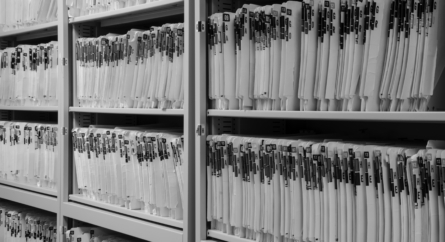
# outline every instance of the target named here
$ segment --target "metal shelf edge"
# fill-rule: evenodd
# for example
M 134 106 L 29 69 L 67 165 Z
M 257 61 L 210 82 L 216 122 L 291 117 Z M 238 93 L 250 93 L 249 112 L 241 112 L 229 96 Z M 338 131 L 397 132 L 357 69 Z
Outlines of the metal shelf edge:
M 29 34 L 30 32 L 34 32 L 42 30 L 49 28 L 54 28 L 58 26 L 58 21 L 53 21 L 51 22 L 39 24 L 32 26 L 14 30 L 4 32 L 0 32 L 0 38 L 5 37 L 18 35 Z
M 27 190 L 31 192 L 34 192 L 43 194 L 51 196 L 57 197 L 57 191 L 39 187 L 26 184 L 18 183 L 5 180 L 0 180 L 0 184 L 1 184 L 17 188 Z
M 207 234 L 208 236 L 209 237 L 229 242 L 252 242 L 252 240 L 250 240 L 242 238 L 237 237 L 233 235 L 229 235 L 224 233 L 220 231 L 214 230 L 208 230 Z
M 154 242 L 166 242 L 164 241 L 178 242 L 182 241 L 183 231 L 181 230 L 172 228 L 125 216 L 80 204 L 66 202 L 62 204 L 62 216 L 86 222 L 118 232 L 142 239 Z
M 87 199 L 78 194 L 69 194 L 69 200 L 88 205 L 96 207 L 110 211 L 138 218 L 145 220 L 163 224 L 181 229 L 183 228 L 183 221 L 176 220 L 169 218 L 151 215 L 139 210 L 131 210 L 124 208 L 105 203 Z
M 0 106 L 0 110 L 20 111 L 41 111 L 56 112 L 58 111 L 58 107 L 56 106 L 49 106 L 35 107 L 31 107 L 13 106 Z
M 58 202 L 57 198 L 55 197 L 44 195 L 38 193 L 25 190 L 4 185 L 0 184 L 0 198 L 20 203 L 29 206 L 44 210 L 55 213 L 58 213 L 59 209 Z
M 231 110 L 217 110 L 211 109 L 206 113 L 210 117 L 229 117 L 252 118 L 284 119 L 295 119 L 332 120 L 373 121 L 386 121 L 409 122 L 445 122 L 445 112 L 340 112 L 318 111 L 253 111 Z
M 74 24 L 91 21 L 98 21 L 111 18 L 115 18 L 131 14 L 135 14 L 141 12 L 168 8 L 177 4 L 182 4 L 185 2 L 182 0 L 163 0 L 155 2 L 137 5 L 121 9 L 111 11 L 76 17 L 72 17 L 69 23 Z
M 76 112 L 95 113 L 99 113 L 120 114 L 128 114 L 149 115 L 166 115 L 171 116 L 173 115 L 180 116 L 184 115 L 184 109 L 169 109 L 165 110 L 155 109 L 150 109 L 122 108 L 90 108 L 74 107 L 70 107 L 69 110 L 71 112 Z

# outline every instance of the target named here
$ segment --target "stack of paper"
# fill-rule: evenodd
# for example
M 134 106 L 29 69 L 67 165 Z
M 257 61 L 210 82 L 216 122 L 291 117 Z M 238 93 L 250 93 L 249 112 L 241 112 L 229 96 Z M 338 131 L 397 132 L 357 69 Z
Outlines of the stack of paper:
M 207 137 L 207 221 L 211 222 L 212 228 L 234 236 L 259 241 L 433 241 L 437 242 L 445 240 L 445 208 L 444 204 L 445 166 L 445 153 L 443 141 L 430 141 L 426 147 L 389 142 L 343 141 L 327 140 L 317 137 L 294 137 L 283 139 L 222 135 Z
M 25 206 L 21 204 L 15 203 L 5 200 L 0 200 L 0 242 L 25 242 L 29 241 L 38 242 L 55 242 L 57 237 L 56 228 L 57 230 L 57 219 L 56 215 L 36 209 L 36 208 Z
M 128 7 L 160 1 L 161 0 L 66 0 L 66 3 L 69 9 L 69 17 L 75 17 L 94 14 L 104 12 L 111 11 Z
M 445 21 L 445 2 L 434 0 L 363 0 L 359 1 L 343 0 L 303 0 L 263 6 L 246 4 L 234 13 L 227 12 L 214 14 L 207 19 L 209 74 L 209 97 L 216 109 L 267 110 L 336 111 L 426 111 L 430 99 L 445 67 L 445 40 L 441 23 Z
M 89 242 L 127 242 L 142 241 L 125 235 L 119 234 L 113 231 L 102 228 L 96 227 L 77 227 L 69 230 L 65 232 L 66 242 L 76 242 L 80 241 Z
M 173 129 L 160 125 L 117 128 L 95 126 L 73 129 L 74 161 L 77 181 L 77 185 L 84 197 L 134 210 L 143 210 L 148 213 L 160 216 L 173 218 L 178 220 L 182 219 L 182 202 L 184 198 L 184 182 L 185 176 L 184 172 L 187 161 L 183 155 L 184 143 L 182 135 L 182 129 Z
M 58 173 L 56 169 L 56 162 L 59 158 L 59 152 L 57 136 L 58 130 L 57 125 L 51 124 L 43 124 L 20 122 L 16 122 L 0 121 L 0 180 L 4 180 L 47 188 L 52 190 L 56 190 Z
M 77 96 L 80 106 L 87 107 L 118 108 L 145 108 L 174 109 L 183 108 L 184 92 L 183 58 L 184 54 L 184 27 L 182 23 L 176 24 L 165 24 L 160 27 L 153 27 L 148 30 L 131 29 L 126 35 L 110 34 L 96 38 L 81 38 L 76 41 L 76 52 Z
M 0 79 L 0 105 L 5 106 L 57 106 L 57 102 L 58 98 L 57 94 L 58 78 L 58 43 L 54 41 L 49 43 L 37 45 L 21 45 L 15 48 L 10 48 L 0 51 L 1 60 Z
M 22 28 L 28 27 L 39 24 L 53 21 L 57 21 L 57 0 L 0 0 L 0 32 L 4 32 Z

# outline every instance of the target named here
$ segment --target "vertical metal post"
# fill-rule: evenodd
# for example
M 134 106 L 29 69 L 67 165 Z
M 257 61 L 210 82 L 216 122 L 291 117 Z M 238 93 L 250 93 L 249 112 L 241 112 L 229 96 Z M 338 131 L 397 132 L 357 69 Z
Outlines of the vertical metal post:
M 184 214 L 183 242 L 195 241 L 195 235 L 194 231 L 195 227 L 195 165 L 195 136 L 194 132 L 195 120 L 195 83 L 195 64 L 194 60 L 195 54 L 194 15 L 193 13 L 195 2 L 186 0 L 184 3 L 184 13 L 185 51 L 184 62 L 186 63 L 184 67 L 185 81 L 184 95 L 185 99 L 184 108 L 184 127 L 185 149 L 185 154 L 187 158 L 187 163 L 185 179 L 185 189 Z
M 196 161 L 195 185 L 196 193 L 196 233 L 197 241 L 205 240 L 207 232 L 206 229 L 206 169 L 205 164 L 206 134 L 209 127 L 206 127 L 207 107 L 207 94 L 206 79 L 207 75 L 206 60 L 206 29 L 202 32 L 195 32 L 195 81 L 195 109 L 196 124 L 204 125 L 204 134 L 196 137 L 196 145 L 195 149 Z M 195 0 L 195 21 L 198 22 L 205 23 L 207 16 L 207 0 Z M 202 26 L 196 26 L 199 28 Z
M 68 201 L 68 194 L 70 181 L 69 170 L 69 151 L 70 153 L 68 135 L 63 135 L 63 128 L 69 128 L 69 112 L 68 110 L 70 102 L 69 75 L 68 63 L 69 49 L 69 22 L 67 8 L 65 0 L 58 0 L 58 27 L 57 31 L 58 35 L 58 44 L 59 48 L 58 55 L 58 95 L 59 99 L 58 106 L 58 134 L 60 154 L 58 165 L 60 174 L 58 184 L 58 190 L 59 212 L 57 217 L 58 221 L 58 241 L 63 241 L 63 231 L 59 231 L 66 225 L 66 223 L 63 217 L 62 206 L 63 203 Z

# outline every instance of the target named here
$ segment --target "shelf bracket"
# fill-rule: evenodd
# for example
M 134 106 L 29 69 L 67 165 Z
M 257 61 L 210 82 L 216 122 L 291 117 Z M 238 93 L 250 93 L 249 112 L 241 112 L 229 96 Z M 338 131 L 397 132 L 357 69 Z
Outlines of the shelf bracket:
M 197 124 L 196 132 L 198 136 L 203 136 L 205 134 L 205 130 L 203 125 L 199 124 L 198 126 Z
M 66 127 L 62 127 L 62 135 L 64 136 L 68 134 L 68 129 Z
M 199 32 L 205 32 L 205 21 L 197 21 L 196 26 L 196 31 Z
M 67 231 L 67 227 L 63 226 L 60 226 L 59 231 L 61 235 L 65 235 L 66 231 Z

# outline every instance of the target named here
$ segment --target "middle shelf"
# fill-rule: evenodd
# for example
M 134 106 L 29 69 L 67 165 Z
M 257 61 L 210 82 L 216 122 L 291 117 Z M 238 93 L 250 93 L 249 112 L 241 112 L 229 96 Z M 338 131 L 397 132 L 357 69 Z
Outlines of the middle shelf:
M 32 189 L 37 192 L 35 192 L 22 189 L 24 188 L 26 189 L 26 186 L 13 184 L 6 182 L 1 181 L 0 184 L 0 190 L 1 198 L 6 199 L 11 201 L 15 201 L 22 204 L 34 207 L 54 213 L 58 213 L 59 209 L 59 203 L 56 196 L 49 196 L 45 194 L 36 193 L 41 191 L 43 189 Z
M 58 111 L 58 107 L 56 106 L 0 106 L 0 110 L 17 111 L 39 111 L 52 112 L 56 112 Z
M 162 217 L 149 214 L 144 212 L 140 210 L 132 210 L 117 206 L 98 201 L 93 200 L 85 198 L 79 194 L 72 194 L 69 196 L 69 200 L 72 201 L 84 204 L 91 206 L 100 208 L 114 212 L 134 217 L 149 221 L 155 222 L 182 229 L 183 227 L 183 221 L 179 220 L 175 220 L 167 217 Z
M 0 180 L 0 184 L 5 185 L 12 187 L 15 187 L 20 189 L 27 190 L 31 192 L 34 192 L 43 194 L 51 196 L 57 197 L 57 191 L 42 187 L 33 186 L 28 184 L 19 183 L 5 180 Z
M 179 116 L 183 116 L 184 114 L 184 110 L 182 109 L 168 109 L 164 110 L 160 109 L 147 109 L 125 108 L 94 108 L 74 107 L 70 107 L 69 110 L 70 112 L 97 113 L 119 114 L 126 114 L 147 115 L 162 115 Z
M 409 122 L 438 122 L 442 123 L 445 122 L 445 112 L 340 112 L 318 111 L 261 111 L 253 110 L 255 111 L 247 110 L 219 110 L 211 109 L 206 112 L 209 117 L 224 117 L 247 118 L 257 118 L 278 119 L 311 120 L 342 120 L 365 121 L 386 121 Z

